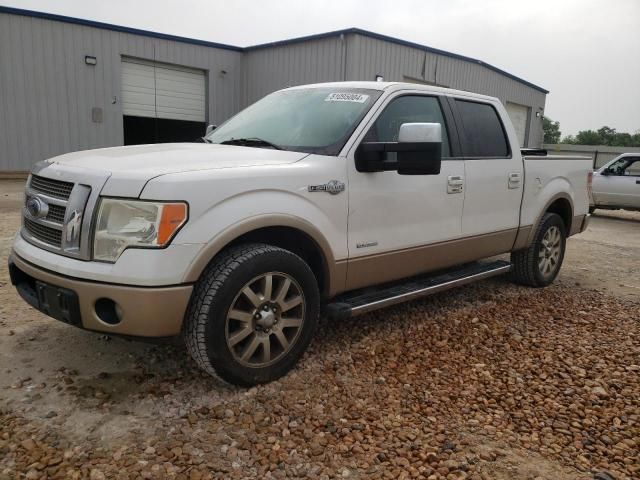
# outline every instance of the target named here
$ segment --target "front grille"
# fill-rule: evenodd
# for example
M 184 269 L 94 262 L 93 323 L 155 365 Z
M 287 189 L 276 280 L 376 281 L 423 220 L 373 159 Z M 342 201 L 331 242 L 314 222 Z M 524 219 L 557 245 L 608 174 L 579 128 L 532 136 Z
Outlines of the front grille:
M 74 186 L 73 183 L 47 178 L 35 175 L 31 175 L 31 180 L 29 185 L 32 190 L 43 194 L 62 199 L 68 199 Z
M 62 231 L 54 228 L 37 223 L 25 217 L 24 220 L 24 226 L 31 236 L 54 247 L 61 248 L 62 240 Z
M 46 220 L 62 224 L 64 223 L 64 220 L 66 211 L 66 207 L 51 204 L 47 207 L 49 208 L 48 213 L 46 217 Z

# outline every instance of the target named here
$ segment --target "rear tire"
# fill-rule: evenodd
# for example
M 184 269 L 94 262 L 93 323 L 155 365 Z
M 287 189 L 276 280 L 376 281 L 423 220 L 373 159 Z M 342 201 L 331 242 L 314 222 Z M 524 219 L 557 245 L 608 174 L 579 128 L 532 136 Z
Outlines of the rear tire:
M 514 282 L 533 287 L 544 287 L 552 283 L 558 274 L 563 261 L 566 247 L 566 228 L 561 217 L 554 213 L 546 213 L 536 230 L 533 242 L 527 249 L 511 253 L 512 270 L 511 275 Z
M 320 297 L 315 277 L 309 266 L 298 256 L 284 249 L 264 244 L 248 244 L 230 248 L 207 268 L 195 287 L 185 320 L 183 335 L 189 353 L 203 370 L 232 384 L 243 386 L 251 386 L 272 381 L 286 374 L 303 354 L 312 339 L 318 322 Z

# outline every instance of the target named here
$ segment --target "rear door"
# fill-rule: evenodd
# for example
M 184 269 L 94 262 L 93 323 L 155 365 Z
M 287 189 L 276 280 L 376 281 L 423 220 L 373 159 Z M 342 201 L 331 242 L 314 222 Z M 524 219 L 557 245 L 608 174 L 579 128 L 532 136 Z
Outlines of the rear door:
M 519 223 L 523 178 L 523 164 L 516 141 L 510 142 L 499 111 L 501 105 L 462 98 L 452 98 L 451 103 L 456 112 L 462 151 L 465 160 L 465 197 L 462 221 L 462 235 L 466 237 L 477 237 L 491 235 L 502 246 L 507 246 L 514 241 Z M 503 108 L 502 114 L 507 115 Z

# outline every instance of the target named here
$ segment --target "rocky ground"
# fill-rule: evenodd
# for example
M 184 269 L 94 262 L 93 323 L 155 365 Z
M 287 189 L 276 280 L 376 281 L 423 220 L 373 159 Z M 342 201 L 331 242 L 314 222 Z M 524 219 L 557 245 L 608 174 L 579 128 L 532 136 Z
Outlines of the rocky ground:
M 108 338 L 69 327 L 44 317 L 19 300 L 9 284 L 5 264 L 0 262 L 0 479 L 83 478 L 323 478 L 540 479 L 640 479 L 640 275 L 640 214 L 612 213 L 595 217 L 589 232 L 570 241 L 565 268 L 557 284 L 544 290 L 531 290 L 497 279 L 340 323 L 323 321 L 313 345 L 293 372 L 277 382 L 247 390 L 229 387 L 199 373 L 181 346 L 151 345 Z M 0 182 L 0 258 L 8 254 L 11 237 L 19 222 L 20 184 Z

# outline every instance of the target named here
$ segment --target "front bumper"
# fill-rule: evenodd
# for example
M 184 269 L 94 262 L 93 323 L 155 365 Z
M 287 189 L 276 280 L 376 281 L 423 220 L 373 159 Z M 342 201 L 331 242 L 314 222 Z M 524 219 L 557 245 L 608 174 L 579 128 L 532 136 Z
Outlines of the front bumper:
M 191 296 L 193 286 L 185 285 L 158 287 L 141 287 L 83 280 L 54 273 L 40 268 L 22 259 L 13 252 L 9 258 L 9 269 L 12 281 L 22 298 L 35 308 L 54 318 L 85 329 L 114 334 L 143 337 L 165 337 L 178 335 L 181 331 L 184 315 Z

